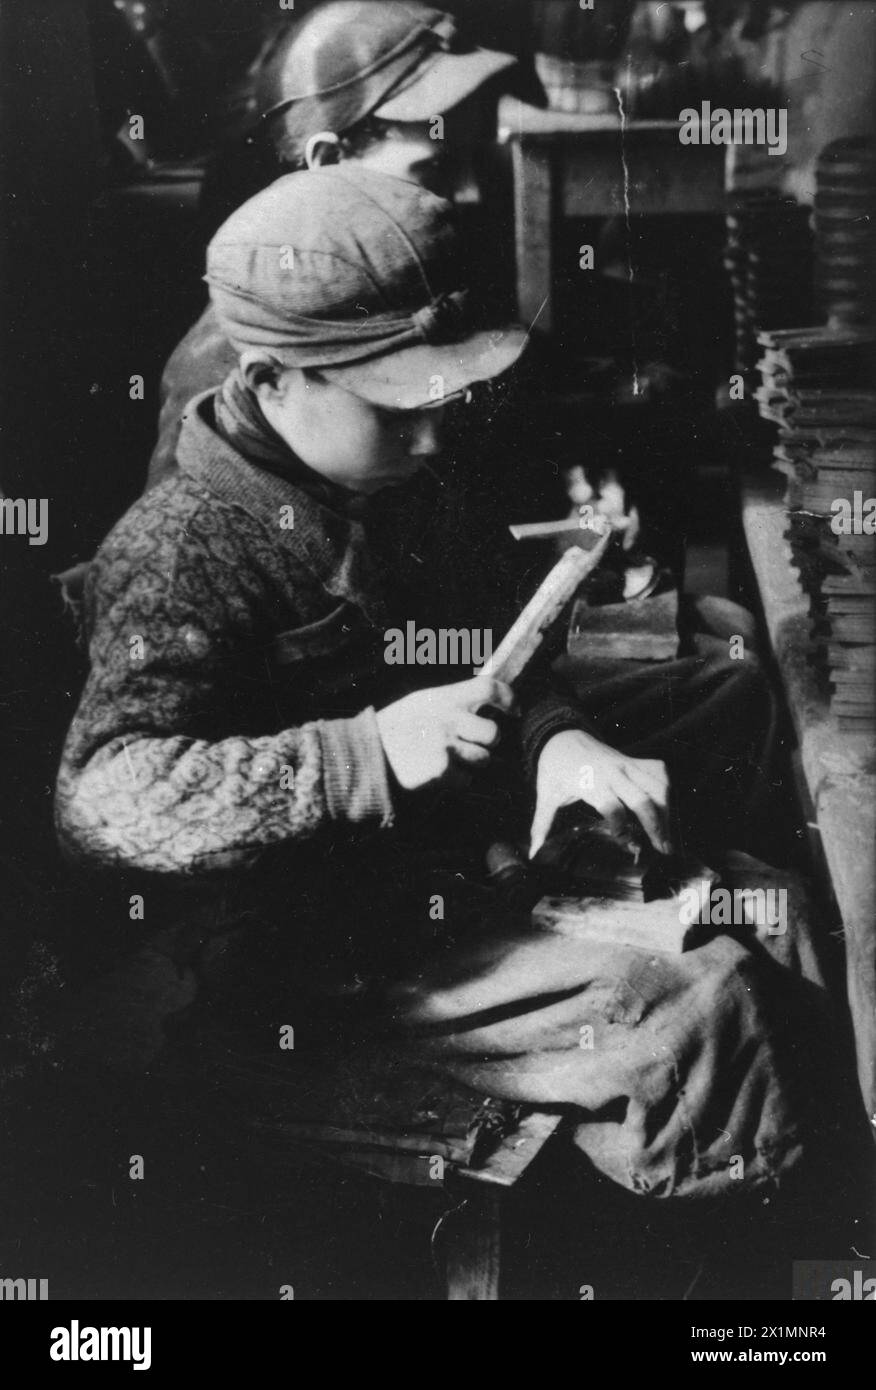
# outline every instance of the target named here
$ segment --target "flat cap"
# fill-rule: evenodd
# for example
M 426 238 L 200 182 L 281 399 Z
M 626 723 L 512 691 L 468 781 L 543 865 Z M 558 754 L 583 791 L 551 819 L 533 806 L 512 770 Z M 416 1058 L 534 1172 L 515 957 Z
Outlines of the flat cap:
M 318 368 L 348 390 L 381 405 L 411 409 L 435 399 L 435 380 L 440 379 L 442 396 L 452 396 L 477 381 L 491 379 L 510 367 L 522 352 L 528 335 L 518 324 L 493 325 L 478 312 L 458 270 L 458 245 L 452 205 L 412 182 L 376 172 L 354 162 L 285 176 L 235 211 L 208 247 L 206 281 L 227 337 L 239 351 L 261 347 L 286 367 Z

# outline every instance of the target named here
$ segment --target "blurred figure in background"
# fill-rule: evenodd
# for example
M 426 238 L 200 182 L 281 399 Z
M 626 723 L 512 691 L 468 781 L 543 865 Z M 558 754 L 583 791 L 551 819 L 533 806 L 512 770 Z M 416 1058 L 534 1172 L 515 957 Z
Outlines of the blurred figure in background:
M 513 55 L 470 46 L 460 37 L 455 19 L 443 11 L 405 0 L 333 0 L 279 30 L 263 50 L 255 67 L 253 97 L 256 125 L 237 152 L 215 160 L 204 190 L 206 223 L 217 222 L 274 178 L 294 170 L 354 160 L 376 171 L 411 180 L 450 197 L 461 183 L 472 182 L 475 151 L 495 137 L 497 102 L 503 92 L 515 88 L 530 99 L 541 99 L 536 83 L 527 91 Z M 193 395 L 221 383 L 234 363 L 234 355 L 210 307 L 173 352 L 162 377 L 159 439 L 149 465 L 148 487 L 171 471 L 184 408 Z

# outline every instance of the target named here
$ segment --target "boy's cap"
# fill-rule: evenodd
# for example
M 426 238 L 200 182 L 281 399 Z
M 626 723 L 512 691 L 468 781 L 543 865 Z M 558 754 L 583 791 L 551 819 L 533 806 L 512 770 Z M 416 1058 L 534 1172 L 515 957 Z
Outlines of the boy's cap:
M 463 45 L 453 17 L 437 9 L 400 0 L 333 0 L 280 32 L 262 62 L 257 85 L 257 103 L 263 122 L 285 113 L 285 134 L 301 155 L 310 136 L 324 129 L 342 134 L 370 114 L 397 122 L 426 122 L 456 106 L 501 73 L 517 68 L 517 60 L 510 54 Z
M 285 176 L 235 211 L 208 246 L 206 278 L 215 308 L 228 338 L 238 352 L 260 347 L 286 367 L 319 369 L 342 387 L 379 405 L 410 410 L 459 393 L 472 384 L 499 376 L 520 357 L 528 336 L 520 325 L 492 326 L 477 317 L 457 269 L 458 245 L 452 205 L 413 183 L 350 163 Z

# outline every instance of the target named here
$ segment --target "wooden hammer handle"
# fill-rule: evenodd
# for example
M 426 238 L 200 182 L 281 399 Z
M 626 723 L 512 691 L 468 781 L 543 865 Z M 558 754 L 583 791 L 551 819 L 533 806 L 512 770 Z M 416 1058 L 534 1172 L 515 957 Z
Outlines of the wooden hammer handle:
M 478 673 L 493 677 L 510 684 L 519 677 L 541 644 L 544 632 L 554 621 L 585 579 L 598 565 L 611 537 L 610 527 L 593 548 L 586 550 L 578 546 L 569 548 L 549 573 L 502 641 Z

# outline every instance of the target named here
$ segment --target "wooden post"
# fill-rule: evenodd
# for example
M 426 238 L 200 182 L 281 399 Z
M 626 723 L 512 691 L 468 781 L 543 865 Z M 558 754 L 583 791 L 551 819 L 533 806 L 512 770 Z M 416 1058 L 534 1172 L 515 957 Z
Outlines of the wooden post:
M 554 328 L 553 221 L 554 196 L 553 159 L 550 149 L 543 143 L 536 144 L 523 137 L 514 140 L 513 147 L 517 281 L 518 310 L 521 321 L 528 327 L 538 318 L 538 328 L 546 333 Z
M 445 1217 L 446 1280 L 448 1301 L 499 1301 L 501 1249 L 501 1206 L 505 1193 L 503 1189 L 484 1186 L 471 1189 L 463 1202 Z

